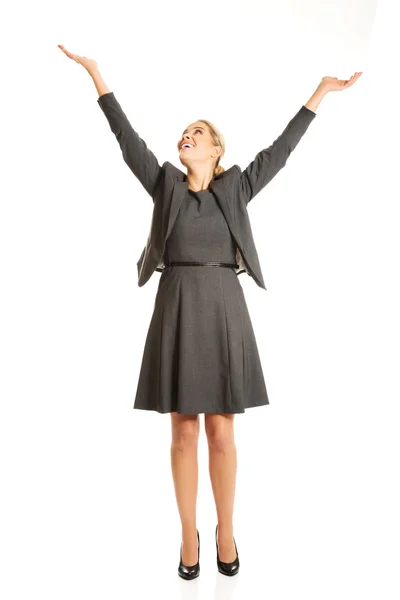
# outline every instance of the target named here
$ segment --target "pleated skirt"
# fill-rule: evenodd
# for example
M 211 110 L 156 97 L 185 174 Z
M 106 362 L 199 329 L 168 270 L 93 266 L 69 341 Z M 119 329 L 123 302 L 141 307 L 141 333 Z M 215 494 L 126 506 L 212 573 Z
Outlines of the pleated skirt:
M 269 401 L 257 344 L 243 290 L 238 276 L 233 269 L 219 266 L 168 266 L 161 275 L 145 343 L 133 408 L 167 413 L 176 412 L 183 414 L 218 413 L 244 413 L 246 408 L 268 405 Z

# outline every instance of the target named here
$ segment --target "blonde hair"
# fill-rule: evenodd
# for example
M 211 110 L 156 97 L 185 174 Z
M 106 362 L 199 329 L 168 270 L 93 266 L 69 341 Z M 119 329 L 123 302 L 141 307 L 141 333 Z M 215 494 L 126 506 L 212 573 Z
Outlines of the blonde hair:
M 198 120 L 204 123 L 208 126 L 214 144 L 222 147 L 222 154 L 218 157 L 214 171 L 214 177 L 225 171 L 224 167 L 219 164 L 220 159 L 224 156 L 225 150 L 225 139 L 223 135 L 217 128 L 214 124 L 209 121 L 204 119 Z

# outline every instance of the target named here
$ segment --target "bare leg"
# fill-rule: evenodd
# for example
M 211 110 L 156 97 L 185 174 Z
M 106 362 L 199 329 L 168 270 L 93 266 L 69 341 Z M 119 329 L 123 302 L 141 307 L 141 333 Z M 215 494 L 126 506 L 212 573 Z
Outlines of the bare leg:
M 233 513 L 237 466 L 237 456 L 234 438 L 234 414 L 205 414 L 205 429 L 207 436 L 209 451 L 209 469 L 211 482 L 216 506 L 218 522 L 218 541 L 219 557 L 222 562 L 231 562 L 235 560 L 236 554 L 233 538 Z
M 171 444 L 171 465 L 176 498 L 182 526 L 182 561 L 185 566 L 192 566 L 198 562 L 198 547 L 196 517 L 196 509 L 198 485 L 198 464 L 197 459 L 199 428 L 200 423 L 198 415 L 182 415 L 173 411 L 171 418 L 172 439 Z

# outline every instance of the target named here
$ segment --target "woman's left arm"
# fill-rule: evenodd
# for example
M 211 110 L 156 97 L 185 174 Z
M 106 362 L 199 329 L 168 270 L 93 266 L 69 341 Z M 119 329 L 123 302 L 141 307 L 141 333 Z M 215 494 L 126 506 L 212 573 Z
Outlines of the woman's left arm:
M 324 77 L 307 103 L 302 106 L 273 144 L 257 153 L 253 161 L 242 171 L 237 167 L 240 171 L 240 185 L 246 204 L 258 194 L 275 176 L 285 165 L 290 155 L 295 148 L 313 120 L 316 116 L 316 109 L 327 92 L 345 89 L 353 85 L 362 73 L 358 71 L 348 80 L 341 80 L 329 76 Z

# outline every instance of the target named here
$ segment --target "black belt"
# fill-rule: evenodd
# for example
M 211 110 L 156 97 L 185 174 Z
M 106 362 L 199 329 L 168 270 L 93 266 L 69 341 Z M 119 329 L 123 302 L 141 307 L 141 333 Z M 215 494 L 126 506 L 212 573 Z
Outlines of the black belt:
M 166 263 L 165 266 L 166 267 L 178 265 L 176 266 L 218 266 L 231 268 L 235 268 L 235 269 L 239 268 L 239 265 L 234 263 L 229 263 L 213 261 L 194 262 L 182 261 L 171 261 L 173 262 Z

